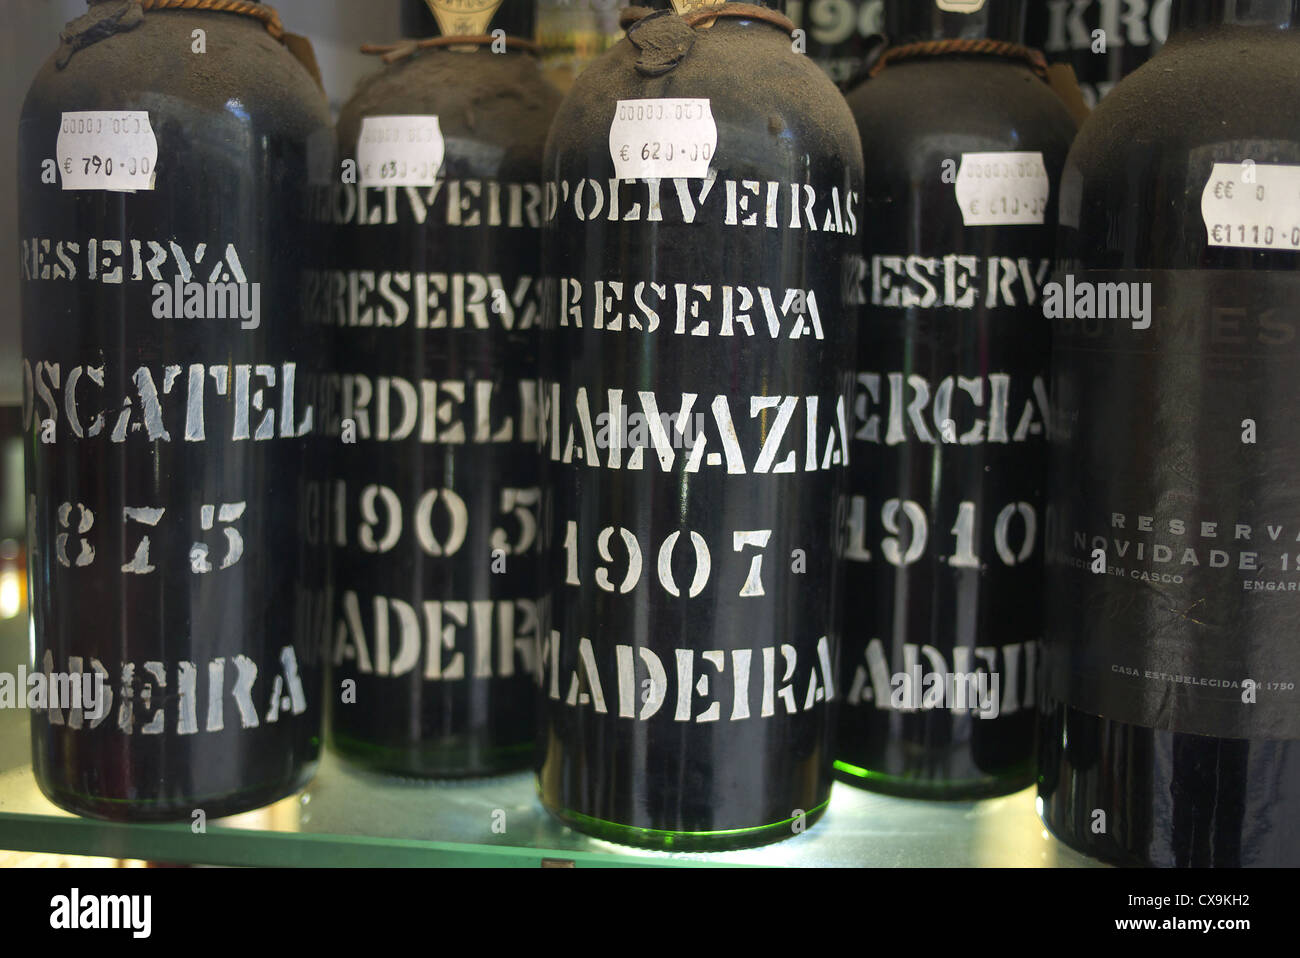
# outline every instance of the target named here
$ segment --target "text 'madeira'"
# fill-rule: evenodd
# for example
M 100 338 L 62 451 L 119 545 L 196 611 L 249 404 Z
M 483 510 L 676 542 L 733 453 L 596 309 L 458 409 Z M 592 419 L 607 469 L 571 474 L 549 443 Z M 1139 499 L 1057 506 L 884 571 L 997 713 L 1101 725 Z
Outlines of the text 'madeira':
M 357 149 L 358 184 L 363 187 L 429 187 L 435 185 L 445 159 L 445 143 L 438 116 L 375 116 L 363 118 Z
M 155 189 L 158 144 L 147 111 L 84 111 L 63 113 L 56 145 L 56 155 L 63 190 L 96 190 L 118 192 L 132 192 Z
M 1252 160 L 1239 163 L 1215 163 L 1202 195 L 1202 213 L 1207 233 L 1207 245 L 1219 247 L 1293 251 L 1300 250 L 1300 166 L 1277 164 L 1255 164 Z
M 1045 221 L 1050 192 L 1050 181 L 1041 152 L 963 153 L 956 179 L 956 197 L 966 226 L 994 226 L 1043 225 Z
M 683 98 L 619 100 L 610 129 L 609 142 L 616 178 L 620 180 L 647 179 L 706 178 L 717 147 L 718 132 L 709 99 Z

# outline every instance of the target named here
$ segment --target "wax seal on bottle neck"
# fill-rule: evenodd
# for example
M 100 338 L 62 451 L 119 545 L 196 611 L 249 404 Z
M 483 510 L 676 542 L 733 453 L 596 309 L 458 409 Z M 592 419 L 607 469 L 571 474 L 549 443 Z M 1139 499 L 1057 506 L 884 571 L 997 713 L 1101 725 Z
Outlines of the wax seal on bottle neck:
M 420 39 L 438 37 L 478 37 L 494 35 L 501 30 L 509 38 L 530 42 L 535 41 L 537 32 L 537 0 L 403 0 L 401 7 L 401 32 L 403 37 Z M 459 45 L 450 49 L 479 49 L 475 46 L 464 47 Z
M 723 6 L 731 0 L 639 0 L 633 5 L 658 10 L 670 10 L 680 16 L 700 12 L 706 12 L 710 8 Z M 776 10 L 785 13 L 785 0 L 744 0 L 748 5 Z
M 115 34 L 133 30 L 143 22 L 143 11 L 137 0 L 88 0 L 89 11 L 68 23 L 60 35 L 61 44 L 56 56 L 56 65 L 60 70 L 64 69 L 77 51 Z
M 695 31 L 682 20 L 663 11 L 659 11 L 631 25 L 627 32 L 628 39 L 641 53 L 636 63 L 636 70 L 643 76 L 661 76 L 673 70 L 693 49 L 696 37 Z
M 707 11 L 708 8 L 721 6 L 726 0 L 671 0 L 672 9 L 680 16 L 690 13 L 701 11 Z M 712 27 L 716 21 L 716 17 L 701 22 L 699 26 L 706 28 Z
M 657 11 L 666 10 L 683 17 L 692 14 L 706 13 L 712 8 L 722 8 L 731 0 L 637 0 L 635 6 Z M 770 9 L 785 14 L 785 0 L 744 0 L 747 6 Z M 717 21 L 716 17 L 693 21 L 693 27 L 706 29 L 713 26 Z
M 895 44 L 957 39 L 987 39 L 1016 43 L 1023 43 L 1027 5 L 1024 0 L 926 0 L 919 2 L 886 6 L 886 33 Z
M 437 21 L 442 36 L 478 36 L 485 35 L 492 20 L 504 0 L 425 0 Z

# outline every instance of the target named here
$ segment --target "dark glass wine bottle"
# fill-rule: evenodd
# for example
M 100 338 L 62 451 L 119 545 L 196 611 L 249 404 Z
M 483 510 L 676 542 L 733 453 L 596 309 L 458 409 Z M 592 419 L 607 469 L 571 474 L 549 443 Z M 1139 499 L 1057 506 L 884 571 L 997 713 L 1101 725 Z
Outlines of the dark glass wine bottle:
M 1094 108 L 1118 82 L 1153 56 L 1167 39 L 1172 0 L 1046 0 L 1029 4 L 1027 34 L 1030 45 L 1043 50 L 1050 62 L 1069 64 L 1075 72 L 1084 101 L 1089 108 Z
M 792 20 L 802 31 L 806 54 L 837 84 L 843 86 L 853 77 L 871 48 L 884 32 L 883 18 L 884 0 L 788 0 L 786 10 Z
M 313 483 L 326 478 L 313 401 L 328 356 L 302 308 L 306 271 L 318 263 L 320 229 L 310 222 L 315 149 L 327 153 L 331 134 L 326 101 L 315 80 L 284 44 L 278 16 L 256 5 L 249 11 L 143 9 L 138 2 L 92 1 L 87 15 L 70 23 L 28 92 L 19 130 L 20 229 L 30 574 L 35 668 L 60 680 L 61 694 L 31 715 L 36 782 L 51 800 L 75 813 L 124 820 L 191 819 L 239 812 L 277 799 L 304 785 L 315 767 L 321 738 L 320 610 L 327 562 L 304 534 Z
M 1292 0 L 1179 0 L 1173 8 L 1170 40 L 1161 53 L 1114 89 L 1083 128 L 1067 163 L 1061 197 L 1061 274 L 1043 298 L 1054 332 L 1051 502 L 1045 700 L 1039 787 L 1043 821 L 1067 844 L 1113 863 L 1163 866 L 1295 866 L 1300 864 L 1300 646 L 1294 639 L 1300 616 L 1300 487 L 1293 481 L 1300 458 L 1300 338 L 1294 307 L 1300 294 L 1300 73 L 1300 4 Z
M 848 109 L 829 79 L 793 48 L 790 23 L 777 14 L 696 2 L 683 18 L 665 0 L 579 78 L 553 123 L 545 164 L 548 218 L 544 239 L 545 300 L 540 434 L 544 457 L 544 593 L 539 677 L 544 699 L 538 786 L 547 809 L 579 830 L 621 842 L 681 850 L 762 844 L 798 833 L 817 820 L 829 800 L 831 704 L 837 698 L 836 511 L 848 449 L 848 375 L 856 339 L 850 306 L 860 266 L 861 151 Z
M 561 97 L 543 80 L 534 52 L 505 42 L 533 43 L 535 5 L 531 1 L 483 2 L 471 16 L 463 5 L 432 0 L 437 22 L 412 20 L 424 37 L 503 36 L 496 50 L 488 43 L 407 49 L 362 83 L 339 117 L 340 153 L 357 166 L 357 184 L 344 183 L 335 207 L 337 268 L 326 284 L 337 307 L 342 442 L 336 457 L 338 640 L 334 650 L 330 727 L 332 746 L 353 761 L 385 771 L 418 776 L 477 776 L 530 765 L 537 718 L 532 674 L 537 635 L 537 526 L 540 501 L 536 422 L 542 155 L 549 123 Z
M 1045 498 L 1048 336 L 1038 299 L 1051 268 L 1055 235 L 1054 201 L 1075 124 L 1042 75 L 1042 60 L 1023 47 L 1024 0 L 989 0 L 971 12 L 953 12 L 935 1 L 895 0 L 885 5 L 890 46 L 880 72 L 848 95 L 868 159 L 862 245 L 866 257 L 847 516 L 844 681 L 836 754 L 839 779 L 906 797 L 962 798 L 1011 792 L 1033 783 L 1034 675 L 1042 626 L 1042 521 Z

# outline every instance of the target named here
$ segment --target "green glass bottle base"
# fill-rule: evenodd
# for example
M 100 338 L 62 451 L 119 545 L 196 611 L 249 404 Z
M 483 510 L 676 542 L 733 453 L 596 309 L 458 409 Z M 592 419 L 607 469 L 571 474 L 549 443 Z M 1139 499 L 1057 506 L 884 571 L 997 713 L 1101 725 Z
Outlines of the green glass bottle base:
M 619 844 L 659 851 L 678 852 L 705 852 L 735 850 L 772 844 L 804 832 L 820 819 L 829 803 L 829 799 L 806 811 L 802 816 L 759 826 L 700 832 L 651 829 L 615 823 L 550 805 L 543 798 L 542 803 L 550 814 L 573 829 L 596 838 Z
M 330 749 L 350 763 L 377 773 L 425 779 L 449 779 L 484 777 L 529 769 L 533 763 L 534 745 L 532 741 L 511 746 L 485 747 L 476 743 L 456 742 L 430 742 L 415 746 L 391 746 L 352 738 L 335 732 L 329 740 Z
M 313 761 L 304 765 L 300 773 L 292 778 L 250 787 L 231 793 L 187 798 L 182 802 L 172 799 L 151 802 L 132 799 L 109 799 L 55 786 L 36 776 L 38 786 L 43 795 L 60 808 L 80 816 L 114 822 L 143 823 L 195 822 L 194 811 L 202 810 L 206 822 L 251 811 L 273 804 L 305 788 L 315 775 L 320 762 Z
M 1028 763 L 1001 775 L 969 780 L 945 780 L 898 776 L 863 768 L 838 759 L 834 764 L 835 779 L 850 785 L 896 797 L 952 801 L 985 799 L 1016 793 L 1032 785 L 1035 779 L 1033 767 Z

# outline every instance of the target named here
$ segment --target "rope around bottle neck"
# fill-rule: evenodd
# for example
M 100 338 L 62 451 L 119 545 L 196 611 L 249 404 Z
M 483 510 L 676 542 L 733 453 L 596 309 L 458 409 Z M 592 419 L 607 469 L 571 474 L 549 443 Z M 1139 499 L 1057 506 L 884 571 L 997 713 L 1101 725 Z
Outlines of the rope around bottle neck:
M 242 0 L 88 0 L 88 12 L 69 22 L 60 34 L 60 46 L 55 55 L 55 65 L 60 70 L 65 69 L 77 52 L 111 37 L 133 31 L 144 22 L 146 11 L 174 10 L 193 10 L 228 13 L 250 17 L 261 21 L 274 39 L 283 44 L 297 57 L 319 82 L 319 74 L 306 41 L 286 33 L 276 11 L 270 7 Z
M 507 48 L 519 50 L 535 55 L 540 53 L 539 45 L 531 41 L 509 36 L 502 38 L 490 35 L 474 35 L 470 36 L 441 36 L 418 40 L 406 40 L 391 44 L 363 44 L 360 49 L 363 54 L 380 56 L 386 64 L 391 64 L 412 57 L 418 50 L 435 48 L 459 46 L 488 46 L 502 40 Z
M 1013 42 L 988 39 L 973 39 L 951 38 L 906 44 L 888 48 L 869 72 L 869 77 L 875 77 L 892 63 L 911 59 L 932 58 L 953 55 L 970 55 L 994 57 L 1022 61 L 1044 82 L 1049 82 L 1048 67 L 1045 57 L 1040 51 Z
M 763 21 L 779 28 L 788 33 L 792 33 L 796 28 L 791 20 L 776 10 L 747 3 L 729 2 L 717 7 L 697 10 L 680 16 L 692 29 L 703 23 L 720 18 L 743 18 Z M 634 6 L 626 9 L 621 13 L 619 23 L 621 28 L 625 30 L 656 12 L 647 8 Z
M 142 9 L 147 12 L 158 10 L 192 10 L 227 13 L 250 17 L 262 21 L 268 32 L 274 39 L 283 42 L 286 33 L 278 13 L 274 8 L 245 0 L 139 0 Z

